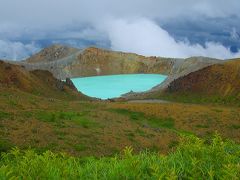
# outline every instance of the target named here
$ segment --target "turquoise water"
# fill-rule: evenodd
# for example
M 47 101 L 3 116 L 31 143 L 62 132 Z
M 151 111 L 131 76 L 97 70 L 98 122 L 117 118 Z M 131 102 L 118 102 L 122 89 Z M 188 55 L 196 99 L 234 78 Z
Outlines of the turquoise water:
M 141 92 L 149 90 L 153 87 L 159 84 L 165 80 L 167 76 L 156 74 L 132 74 L 128 75 L 119 75 L 97 76 L 91 77 L 77 78 L 73 78 L 72 80 L 77 89 L 82 92 L 82 93 L 91 97 L 97 97 L 95 98 L 105 99 L 119 97 L 123 94 L 127 93 L 131 91 L 137 92 Z

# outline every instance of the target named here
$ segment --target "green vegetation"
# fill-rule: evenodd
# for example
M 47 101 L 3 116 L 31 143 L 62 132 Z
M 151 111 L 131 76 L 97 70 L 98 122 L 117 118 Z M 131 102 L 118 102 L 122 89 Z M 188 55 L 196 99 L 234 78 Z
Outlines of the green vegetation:
M 132 154 L 133 149 L 129 147 L 124 150 L 122 154 L 117 155 L 113 157 L 104 157 L 99 159 L 91 157 L 85 158 L 71 157 L 64 154 L 55 154 L 49 151 L 47 151 L 41 154 L 38 154 L 32 150 L 22 151 L 16 148 L 7 153 L 2 153 L 0 165 L 0 179 L 170 179 L 238 179 L 240 176 L 240 145 L 234 143 L 230 141 L 223 142 L 221 138 L 217 135 L 212 139 L 211 143 L 206 143 L 205 141 L 193 136 L 183 137 L 176 149 L 176 151 L 168 155 L 161 155 L 148 151 L 143 152 L 137 155 Z M 80 145 L 80 150 L 83 148 Z
M 135 121 L 140 120 L 144 118 L 144 113 L 140 112 L 135 112 L 125 109 L 112 109 L 109 111 L 115 112 L 119 114 L 120 114 L 124 115 L 129 116 L 130 120 L 131 120 Z
M 214 111 L 218 113 L 222 113 L 224 111 L 220 109 L 211 109 Z
M 153 118 L 149 119 L 148 123 L 149 122 L 151 126 L 156 128 L 159 127 L 163 128 L 172 129 L 174 128 L 174 119 L 170 117 L 166 117 L 168 118 Z
M 146 126 L 150 126 L 152 128 L 159 128 L 174 129 L 174 119 L 170 117 L 163 118 L 159 117 L 146 116 L 144 113 L 140 112 L 136 112 L 125 109 L 113 109 L 110 111 L 115 112 L 129 117 L 130 120 L 135 121 L 141 124 L 142 125 Z
M 135 130 L 135 133 L 139 134 L 140 136 L 145 137 L 146 135 L 146 133 L 142 130 L 138 128 L 138 129 Z
M 11 116 L 10 114 L 6 112 L 0 111 L 0 120 L 8 118 Z
M 240 125 L 231 125 L 230 128 L 233 129 L 240 129 Z
M 71 121 L 85 128 L 96 127 L 98 127 L 98 124 L 95 122 L 91 120 L 86 117 L 87 113 L 87 112 L 67 112 L 59 111 L 61 112 L 56 112 L 38 111 L 40 112 L 36 112 L 35 115 L 37 119 L 46 122 L 52 122 L 56 124 L 58 126 L 64 126 L 62 121 L 64 120 Z
M 59 120 L 71 120 L 75 119 L 75 118 L 80 116 L 80 114 L 75 112 L 62 112 L 64 111 L 58 112 L 52 112 L 44 111 L 40 111 L 36 113 L 36 118 L 43 121 L 50 122 L 55 122 Z
M 209 125 L 200 124 L 195 126 L 198 128 L 209 128 Z
M 87 147 L 83 144 L 78 144 L 74 145 L 75 150 L 78 151 L 83 151 L 87 149 Z
M 13 146 L 12 143 L 11 145 L 7 139 L 0 139 L 0 154 L 2 152 L 6 152 L 10 150 Z
M 180 143 L 178 141 L 174 140 L 170 142 L 168 146 L 170 148 L 174 148 Z

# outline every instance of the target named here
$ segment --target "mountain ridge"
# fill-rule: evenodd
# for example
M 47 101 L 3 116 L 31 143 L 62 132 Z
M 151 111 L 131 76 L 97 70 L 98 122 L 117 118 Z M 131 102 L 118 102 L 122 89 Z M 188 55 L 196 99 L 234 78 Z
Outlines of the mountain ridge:
M 224 61 L 211 58 L 201 57 L 193 57 L 184 59 L 168 58 L 159 57 L 153 56 L 147 57 L 133 53 L 126 53 L 118 51 L 113 51 L 94 47 L 90 47 L 85 49 L 79 49 L 57 45 L 53 45 L 39 52 L 38 54 L 31 57 L 24 61 L 18 62 L 10 62 L 15 63 L 25 67 L 29 71 L 40 69 L 41 70 L 46 70 L 50 72 L 58 79 L 62 80 L 68 78 L 92 76 L 122 74 L 150 73 L 157 74 L 161 74 L 168 75 L 168 77 L 163 83 L 156 86 L 150 91 L 158 91 L 166 88 L 173 80 L 195 71 L 214 64 L 220 64 Z M 56 53 L 62 55 L 60 59 L 55 57 Z M 63 49 L 63 53 L 59 51 Z M 46 56 L 46 59 L 43 58 Z M 69 52 L 65 51 L 69 50 Z

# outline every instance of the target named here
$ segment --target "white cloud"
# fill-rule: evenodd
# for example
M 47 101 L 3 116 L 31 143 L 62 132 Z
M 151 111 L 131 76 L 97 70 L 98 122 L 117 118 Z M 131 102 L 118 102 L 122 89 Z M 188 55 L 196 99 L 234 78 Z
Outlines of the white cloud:
M 34 43 L 28 44 L 24 44 L 20 42 L 15 42 L 0 40 L 0 58 L 10 60 L 19 60 L 24 59 L 30 55 L 31 54 L 35 53 L 40 49 Z
M 141 19 L 129 20 L 120 19 L 116 20 L 112 20 L 107 22 L 105 28 L 109 35 L 109 38 L 111 42 L 112 49 L 116 50 L 139 53 L 143 55 L 154 56 L 172 57 L 185 58 L 192 56 L 204 56 L 222 59 L 232 58 L 235 57 L 240 56 L 240 53 L 236 54 L 231 53 L 229 49 L 220 44 L 212 42 L 206 42 L 205 48 L 198 44 L 191 44 L 187 42 L 177 42 L 174 38 L 169 35 L 169 33 L 160 27 L 152 21 L 148 19 Z
M 199 1 L 193 0 L 120 0 L 56 0 L 0 0 L 0 10 L 1 14 L 0 19 L 0 23 L 8 22 L 24 24 L 30 26 L 36 26 L 41 27 L 44 25 L 51 27 L 59 25 L 65 25 L 70 23 L 83 22 L 87 22 L 96 23 L 107 17 L 124 18 L 135 17 L 158 18 L 176 17 L 180 15 L 189 15 L 194 16 L 198 14 L 214 17 L 225 17 L 234 14 L 238 15 L 240 9 L 239 0 L 216 0 L 203 0 Z
M 38 45 L 26 44 L 21 42 L 32 41 L 37 42 L 47 40 L 52 42 L 57 41 L 62 42 L 62 40 L 68 41 L 74 44 L 82 44 L 80 43 L 75 43 L 78 39 L 83 39 L 100 42 L 108 41 L 106 35 L 108 35 L 112 44 L 112 48 L 118 50 L 129 51 L 147 55 L 154 55 L 176 57 L 185 57 L 195 55 L 199 55 L 226 58 L 234 56 L 228 49 L 219 44 L 211 42 L 206 42 L 205 48 L 197 44 L 192 45 L 187 42 L 178 42 L 154 22 L 170 21 L 175 18 L 180 18 L 193 17 L 197 21 L 204 17 L 224 18 L 232 15 L 239 17 L 240 5 L 239 0 L 228 0 L 227 4 L 225 0 L 202 0 L 200 1 L 192 0 L 112 0 L 22 0 L 0 0 L 0 45 L 0 57 L 6 57 L 12 59 L 21 59 L 36 51 Z M 125 19 L 135 19 L 139 19 L 128 23 Z M 108 19 L 124 19 L 114 22 Z M 233 32 L 232 37 L 238 37 Z
M 103 42 L 107 39 L 110 41 L 112 50 L 118 50 L 128 52 L 132 52 L 148 56 L 174 57 L 179 58 L 185 58 L 193 56 L 203 56 L 221 59 L 226 59 L 240 57 L 240 53 L 232 53 L 230 50 L 219 43 L 213 42 L 206 42 L 204 47 L 199 44 L 191 44 L 187 41 L 177 41 L 165 30 L 153 21 L 146 18 L 118 19 L 110 18 L 103 21 L 95 26 L 95 29 L 91 28 L 83 29 L 79 31 L 76 29 L 64 31 L 46 32 L 45 31 L 35 34 L 35 37 L 42 39 L 40 36 L 51 37 L 53 43 L 63 43 L 82 48 L 85 46 L 73 38 L 86 38 L 90 40 L 97 40 L 97 42 Z M 20 41 L 0 40 L 0 58 L 4 59 L 19 60 L 24 59 L 40 50 L 40 48 L 36 43 L 24 44 Z M 28 33 L 32 38 L 32 30 Z M 26 32 L 22 34 L 27 37 L 28 36 Z M 235 30 L 232 35 L 236 36 Z M 18 32 L 17 36 L 20 36 Z M 1 35 L 1 28 L 0 33 Z

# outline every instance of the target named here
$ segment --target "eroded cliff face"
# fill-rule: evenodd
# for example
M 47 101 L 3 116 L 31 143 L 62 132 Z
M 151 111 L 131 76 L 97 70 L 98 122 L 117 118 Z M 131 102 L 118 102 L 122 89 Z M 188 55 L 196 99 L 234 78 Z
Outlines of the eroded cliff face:
M 16 62 L 29 70 L 34 70 L 38 69 L 42 70 L 46 70 L 52 73 L 57 79 L 63 79 L 77 77 L 96 76 L 103 75 L 122 74 L 145 73 L 151 73 L 168 75 L 168 78 L 161 84 L 153 88 L 153 89 L 146 93 L 163 90 L 167 88 L 171 82 L 192 72 L 196 71 L 214 64 L 221 64 L 223 61 L 215 59 L 200 57 L 195 57 L 184 59 L 179 59 L 155 57 L 147 57 L 131 53 L 127 53 L 111 51 L 92 47 L 82 50 L 73 48 L 69 48 L 58 46 L 53 46 L 43 50 L 25 61 Z M 130 98 L 136 98 L 143 97 L 144 93 L 138 94 L 132 93 L 124 96 Z

